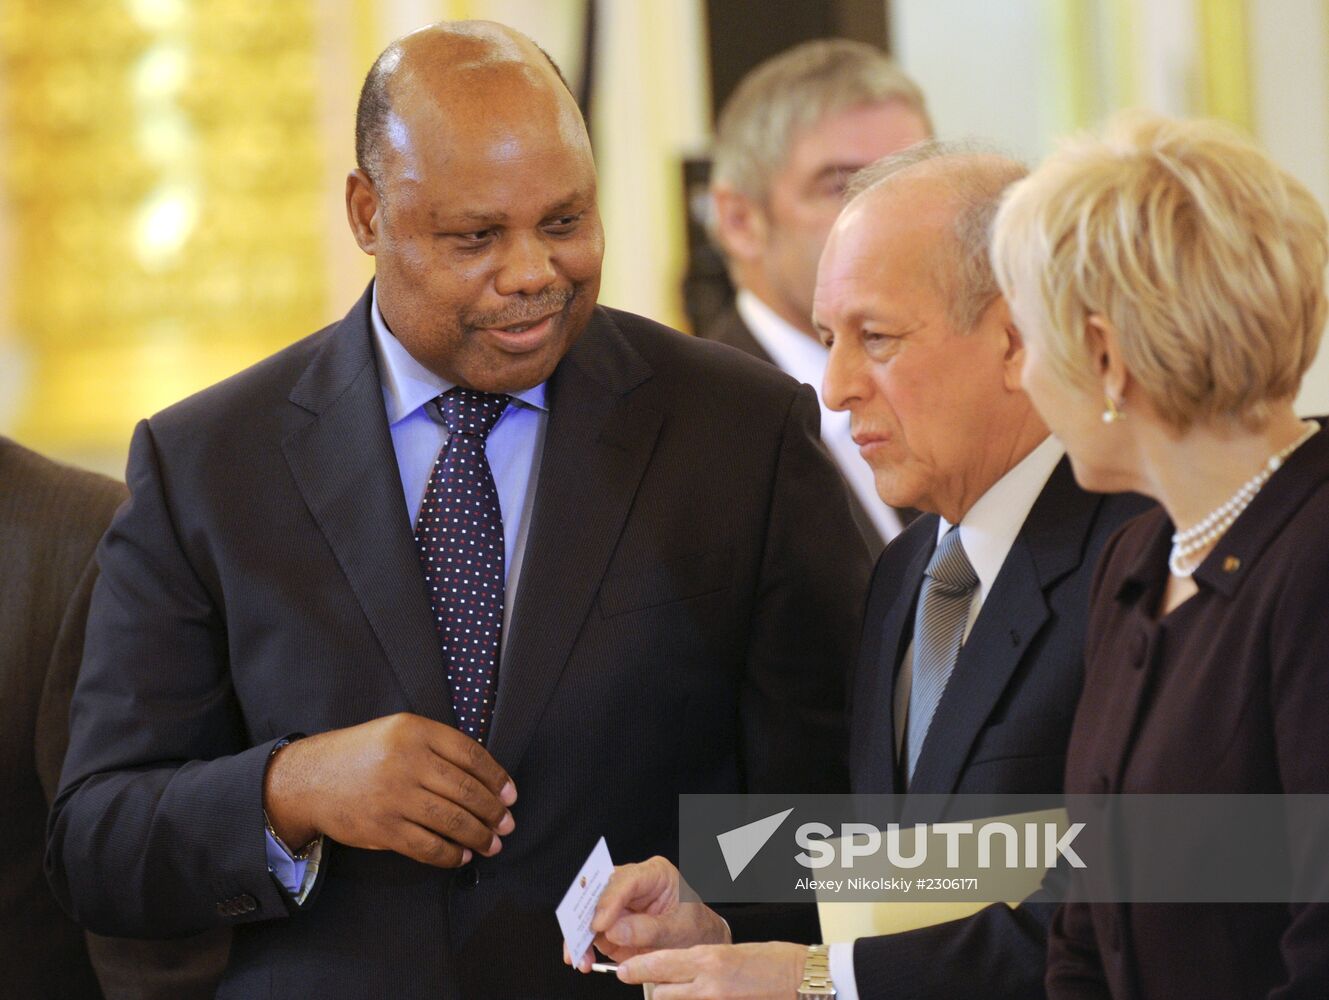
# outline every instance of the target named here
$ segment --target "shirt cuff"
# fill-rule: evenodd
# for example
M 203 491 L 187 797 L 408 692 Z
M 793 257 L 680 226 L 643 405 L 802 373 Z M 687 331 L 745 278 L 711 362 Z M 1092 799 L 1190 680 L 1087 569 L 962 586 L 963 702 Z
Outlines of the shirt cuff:
M 323 836 L 319 837 L 301 853 L 301 858 L 297 859 L 269 827 L 265 832 L 265 852 L 269 870 L 292 897 L 297 906 L 302 905 L 316 882 L 323 846 Z
M 854 942 L 832 943 L 828 950 L 828 961 L 831 978 L 835 988 L 837 1000 L 859 1000 L 854 969 L 853 956 Z

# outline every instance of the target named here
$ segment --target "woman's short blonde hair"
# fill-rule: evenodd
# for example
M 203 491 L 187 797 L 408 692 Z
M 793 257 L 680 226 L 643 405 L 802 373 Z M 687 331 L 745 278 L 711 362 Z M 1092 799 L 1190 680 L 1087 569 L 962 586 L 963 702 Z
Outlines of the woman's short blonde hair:
M 1085 332 L 1089 316 L 1102 315 L 1117 329 L 1126 365 L 1160 415 L 1182 431 L 1194 423 L 1233 418 L 1254 429 L 1266 420 L 1270 401 L 1292 399 L 1315 355 L 1326 319 L 1325 272 L 1329 249 L 1324 213 L 1308 190 L 1234 129 L 1216 122 L 1176 120 L 1132 112 L 1112 119 L 1101 135 L 1073 139 L 1007 192 L 994 223 L 991 250 L 999 286 L 1024 316 L 1037 309 L 1051 368 L 1071 384 L 1086 384 L 1093 374 Z

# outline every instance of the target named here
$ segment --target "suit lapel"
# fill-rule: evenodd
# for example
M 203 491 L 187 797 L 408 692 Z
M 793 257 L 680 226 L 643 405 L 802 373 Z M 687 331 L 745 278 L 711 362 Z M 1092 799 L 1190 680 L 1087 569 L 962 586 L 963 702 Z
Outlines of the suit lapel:
M 653 449 L 663 417 L 659 411 L 633 401 L 628 393 L 650 377 L 649 366 L 626 340 L 606 311 L 598 308 L 587 331 L 560 364 L 549 384 L 550 412 L 529 535 L 511 622 L 511 632 L 501 665 L 489 749 L 508 770 L 514 770 L 556 686 L 597 593 Z
M 909 790 L 916 793 L 949 794 L 956 790 L 974 743 L 1032 643 L 1051 615 L 1045 592 L 1080 563 L 1101 497 L 1081 491 L 1075 484 L 1068 460 L 1061 460 L 1021 528 L 966 641 L 928 731 Z
M 718 317 L 700 333 L 703 338 L 734 347 L 760 360 L 777 367 L 776 362 L 753 334 L 735 305 L 731 305 L 720 313 Z M 853 518 L 871 554 L 875 558 L 883 549 L 886 543 L 871 516 L 846 480 L 846 492 Z M 910 509 L 896 509 L 903 529 L 919 513 Z M 814 390 L 820 393 L 820 386 L 813 385 Z M 834 463 L 835 459 L 828 449 L 827 453 Z
M 387 422 L 381 383 L 373 352 L 369 322 L 369 292 L 333 331 L 290 395 L 290 400 L 312 416 L 283 441 L 284 452 L 297 486 L 339 564 L 393 670 L 412 712 L 454 725 L 440 644 L 432 620 Z
M 775 363 L 767 352 L 753 335 L 735 306 L 731 305 L 720 313 L 718 317 L 700 333 L 703 338 L 734 347 L 758 359 L 770 364 Z
M 937 517 L 928 515 L 925 526 L 918 528 L 922 542 L 906 564 L 893 600 L 885 609 L 880 627 L 874 629 L 872 640 L 865 641 L 861 656 L 861 669 L 872 682 L 851 710 L 857 731 L 853 791 L 863 793 L 886 793 L 896 789 L 894 703 L 898 664 L 912 636 L 911 623 L 926 567 L 935 547 Z

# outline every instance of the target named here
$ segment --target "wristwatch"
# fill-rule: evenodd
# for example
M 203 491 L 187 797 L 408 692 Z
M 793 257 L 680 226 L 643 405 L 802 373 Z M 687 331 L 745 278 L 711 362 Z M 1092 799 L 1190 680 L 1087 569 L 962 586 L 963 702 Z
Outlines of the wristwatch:
M 273 828 L 265 808 L 264 811 L 265 830 L 272 838 L 293 860 L 298 862 L 309 860 L 312 856 L 314 848 L 320 843 L 322 837 L 317 837 L 298 850 L 294 850 L 286 844 Z M 273 745 L 268 758 L 269 764 L 279 751 L 297 740 L 305 738 L 305 733 L 294 733 L 289 736 L 281 738 Z
M 822 944 L 809 946 L 808 953 L 805 962 L 802 982 L 799 987 L 797 995 L 798 1000 L 820 1000 L 837 996 L 830 973 L 828 945 Z

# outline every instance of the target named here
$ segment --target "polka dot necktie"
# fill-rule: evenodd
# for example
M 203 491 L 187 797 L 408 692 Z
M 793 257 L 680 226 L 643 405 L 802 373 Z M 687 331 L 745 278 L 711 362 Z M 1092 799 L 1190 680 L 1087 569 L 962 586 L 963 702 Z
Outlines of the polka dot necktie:
M 913 671 L 906 727 L 906 774 L 911 781 L 931 722 L 956 663 L 963 640 L 973 593 L 979 581 L 963 547 L 957 526 L 952 526 L 938 545 L 926 569 L 915 618 Z
M 489 728 L 495 696 L 504 600 L 504 539 L 500 503 L 484 445 L 488 435 L 508 404 L 511 397 L 457 387 L 438 397 L 437 406 L 450 435 L 433 467 L 418 518 L 415 535 L 443 652 L 458 729 L 483 743 Z

